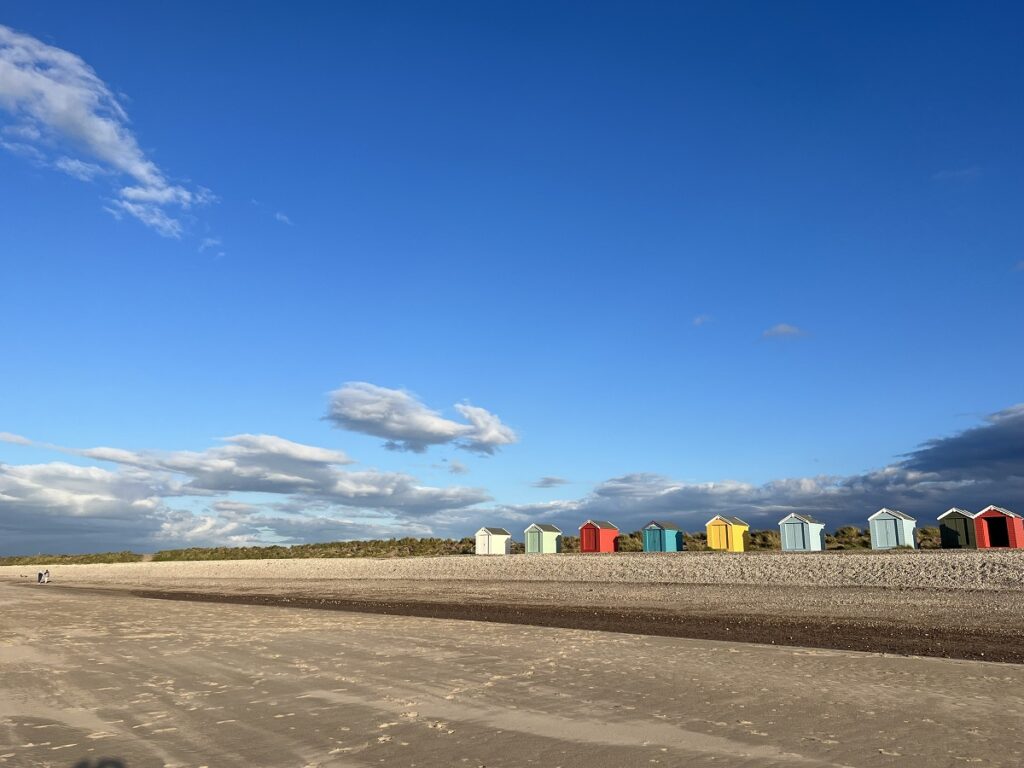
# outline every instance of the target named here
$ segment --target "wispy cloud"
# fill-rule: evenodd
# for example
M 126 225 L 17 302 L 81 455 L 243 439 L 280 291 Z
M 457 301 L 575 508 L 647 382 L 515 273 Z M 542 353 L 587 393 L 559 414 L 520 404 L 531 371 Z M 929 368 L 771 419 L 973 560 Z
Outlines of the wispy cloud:
M 692 323 L 693 327 L 700 327 L 712 321 L 712 317 L 706 314 L 702 314 L 693 318 Z
M 1021 260 L 1017 262 L 1013 268 L 1014 271 L 1017 271 L 1024 272 L 1024 260 Z
M 567 479 L 555 476 L 544 476 L 531 484 L 532 487 L 541 489 L 558 487 L 570 483 Z
M 384 438 L 388 449 L 422 453 L 431 445 L 452 444 L 460 448 L 482 454 L 493 454 L 502 446 L 517 443 L 518 437 L 514 430 L 502 423 L 499 417 L 483 408 L 466 404 L 457 404 L 453 407 L 466 421 L 459 422 L 446 418 L 404 390 L 384 388 L 365 382 L 350 382 L 332 393 L 327 418 L 340 428 Z
M 78 159 L 62 156 L 57 159 L 54 163 L 55 168 L 73 177 L 83 181 L 90 181 L 106 172 L 101 166 Z
M 277 221 L 290 226 L 293 226 L 293 223 L 289 216 L 288 216 L 282 212 L 278 211 L 274 213 L 274 217 Z
M 762 338 L 779 338 L 794 337 L 806 335 L 805 331 L 794 325 L 783 323 L 779 323 L 765 330 L 762 334 Z
M 468 474 L 470 470 L 464 463 L 454 459 L 448 462 L 448 470 L 450 474 L 461 475 Z
M 203 239 L 202 240 L 198 248 L 198 252 L 202 253 L 208 249 L 219 249 L 223 242 L 218 238 L 208 237 Z
M 983 170 L 978 166 L 972 165 L 966 167 L 951 169 L 945 169 L 933 173 L 932 179 L 937 181 L 964 180 L 977 178 L 981 176 Z
M 183 231 L 181 213 L 214 200 L 209 190 L 173 183 L 143 151 L 130 128 L 127 113 L 109 87 L 81 57 L 0 24 L 0 109 L 8 113 L 14 122 L 3 130 L 9 140 L 0 140 L 1 147 L 53 168 L 86 182 L 108 175 L 116 183 L 106 210 L 118 217 L 130 215 L 165 237 L 179 238 Z M 130 180 L 122 186 L 117 186 L 123 178 Z

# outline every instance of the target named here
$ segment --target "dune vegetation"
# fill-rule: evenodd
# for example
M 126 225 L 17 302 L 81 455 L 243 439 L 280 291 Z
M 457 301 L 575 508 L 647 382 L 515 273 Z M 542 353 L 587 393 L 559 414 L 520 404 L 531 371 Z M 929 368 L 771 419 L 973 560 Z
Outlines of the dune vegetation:
M 127 551 L 84 554 L 40 554 L 28 556 L 10 556 L 0 557 L 0 566 L 11 565 L 63 565 L 86 564 L 123 563 L 139 562 L 143 560 L 143 555 Z
M 201 547 L 161 550 L 149 557 L 128 551 L 72 555 L 40 555 L 0 557 L 0 565 L 21 565 L 119 563 L 138 562 L 146 558 L 155 561 L 189 561 L 314 558 L 402 557 L 464 555 L 474 554 L 475 540 L 471 537 L 459 539 L 405 537 L 400 539 L 343 541 L 305 544 L 234 547 Z M 846 525 L 826 535 L 826 548 L 830 550 L 870 550 L 869 530 Z M 746 549 L 751 552 L 781 549 L 779 530 L 750 531 L 746 536 Z M 622 552 L 638 552 L 643 550 L 642 531 L 634 531 L 620 535 L 619 547 Z M 917 530 L 920 549 L 939 549 L 939 530 L 933 527 L 924 527 Z M 691 551 L 707 551 L 706 533 L 701 532 L 684 533 L 686 548 Z M 563 552 L 579 552 L 579 540 L 576 536 L 564 536 Z M 523 542 L 513 542 L 512 554 L 524 552 Z

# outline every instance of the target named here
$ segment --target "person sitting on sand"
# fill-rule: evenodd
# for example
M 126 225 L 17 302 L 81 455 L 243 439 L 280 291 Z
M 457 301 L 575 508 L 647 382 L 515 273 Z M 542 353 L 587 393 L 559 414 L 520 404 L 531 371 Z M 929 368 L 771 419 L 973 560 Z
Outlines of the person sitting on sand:
M 37 573 L 37 583 L 43 583 L 43 571 L 42 573 L 41 571 Z
M 42 583 L 49 583 L 50 578 L 50 574 L 47 568 L 42 574 Z

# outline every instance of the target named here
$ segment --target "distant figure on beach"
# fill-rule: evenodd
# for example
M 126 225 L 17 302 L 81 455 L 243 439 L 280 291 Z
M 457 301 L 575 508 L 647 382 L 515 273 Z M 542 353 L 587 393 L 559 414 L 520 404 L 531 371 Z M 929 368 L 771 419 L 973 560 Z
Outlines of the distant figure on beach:
M 42 583 L 49 583 L 50 578 L 50 574 L 47 568 L 42 574 Z
M 43 583 L 43 571 L 42 573 L 41 571 L 37 573 L 37 583 Z

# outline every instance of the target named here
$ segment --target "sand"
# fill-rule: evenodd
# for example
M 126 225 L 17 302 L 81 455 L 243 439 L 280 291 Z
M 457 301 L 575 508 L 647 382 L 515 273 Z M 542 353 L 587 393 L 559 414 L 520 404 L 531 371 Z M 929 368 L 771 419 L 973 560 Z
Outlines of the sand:
M 418 766 L 618 768 L 625 766 L 704 766 L 762 768 L 778 766 L 1019 766 L 1024 760 L 1018 727 L 1024 712 L 1024 666 L 863 654 L 524 626 L 267 607 L 140 599 L 123 592 L 99 593 L 0 583 L 0 766 L 65 766 L 112 756 L 129 768 L 148 766 Z
M 463 619 L 668 636 L 1024 663 L 1024 552 L 920 552 L 732 555 L 711 553 L 418 558 L 285 560 L 63 566 L 51 568 L 55 588 L 118 589 L 153 596 L 307 607 L 425 617 Z M 0 568 L 0 581 L 32 582 L 35 567 Z

